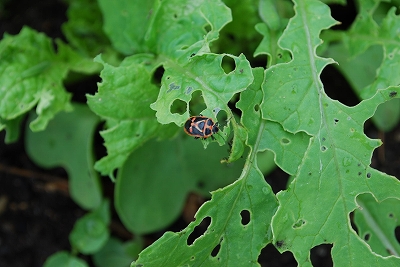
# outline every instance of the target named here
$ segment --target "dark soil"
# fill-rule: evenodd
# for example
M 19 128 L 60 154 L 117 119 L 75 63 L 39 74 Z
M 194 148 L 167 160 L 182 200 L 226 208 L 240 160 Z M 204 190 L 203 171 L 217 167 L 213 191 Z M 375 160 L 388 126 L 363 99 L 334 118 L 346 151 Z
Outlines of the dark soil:
M 4 144 L 5 131 L 0 133 L 0 267 L 40 267 L 48 256 L 60 250 L 70 250 L 68 236 L 76 219 L 86 213 L 69 198 L 68 191 L 67 174 L 63 169 L 59 168 L 48 170 L 43 169 L 35 165 L 26 155 L 23 138 L 13 144 Z M 24 24 L 55 38 L 63 38 L 60 28 L 62 23 L 66 20 L 66 5 L 61 1 L 52 0 L 34 1 L 24 0 L 20 1 L 8 1 L 0 12 L 0 33 L 18 34 Z M 365 132 L 370 138 L 379 138 L 384 141 L 384 145 L 375 151 L 372 161 L 372 167 L 400 178 L 400 125 L 388 133 L 379 132 L 372 124 L 366 123 Z M 329 67 L 324 70 L 322 77 L 327 92 L 331 97 L 351 106 L 359 102 L 341 75 L 333 67 Z M 283 266 L 298 266 L 290 252 L 280 254 L 273 245 L 269 245 L 262 250 L 259 261 L 262 266 L 278 267 Z M 189 196 L 187 207 L 180 218 L 167 230 L 178 231 L 184 228 L 200 204 L 198 196 Z M 322 245 L 313 249 L 311 255 L 314 266 L 333 266 L 330 256 L 331 245 Z M 275 192 L 285 189 L 288 175 L 277 169 L 265 178 Z M 333 12 L 335 18 L 342 21 L 348 21 L 341 26 L 346 27 L 354 17 L 354 7 L 344 13 L 345 8 L 335 5 Z M 115 217 L 112 226 L 112 234 L 122 239 L 129 239 L 130 235 Z M 149 244 L 161 236 L 163 231 L 146 236 L 146 244 Z M 108 178 L 104 178 L 105 188 L 109 189 L 106 194 L 112 195 L 112 185 Z M 97 88 L 95 78 L 88 87 Z M 335 9 L 338 15 L 343 17 L 335 17 Z M 91 264 L 90 259 L 84 258 Z M 342 88 L 341 92 L 336 90 Z

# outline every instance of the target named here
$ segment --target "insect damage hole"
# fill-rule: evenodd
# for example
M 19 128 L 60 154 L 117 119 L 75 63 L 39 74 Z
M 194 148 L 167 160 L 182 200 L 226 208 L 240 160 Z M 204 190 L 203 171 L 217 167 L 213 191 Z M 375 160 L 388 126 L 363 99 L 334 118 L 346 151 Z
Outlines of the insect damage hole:
M 243 226 L 247 226 L 245 225 L 249 224 L 251 217 L 250 219 L 251 214 L 250 214 L 249 210 L 243 210 L 240 212 L 241 218 L 241 222 Z
M 223 239 L 221 238 L 220 242 L 214 247 L 211 253 L 212 258 L 213 257 L 216 257 L 218 254 L 220 250 L 222 241 Z
M 333 266 L 333 263 L 331 255 L 332 244 L 322 244 L 312 248 L 310 252 L 310 258 L 313 266 L 322 266 L 326 267 Z
M 170 109 L 171 113 L 177 113 L 181 115 L 183 115 L 185 113 L 186 109 L 186 102 L 183 101 L 179 99 L 176 99 L 172 104 Z
M 188 237 L 187 241 L 187 245 L 190 246 L 199 238 L 206 233 L 207 230 L 211 223 L 211 217 L 205 217 L 193 230 L 191 234 Z
M 160 86 L 161 84 L 161 79 L 164 74 L 165 70 L 163 67 L 164 66 L 159 66 L 153 73 L 151 81 L 151 83 L 157 86 Z
M 233 71 L 236 67 L 236 66 L 235 62 L 233 58 L 228 56 L 223 56 L 221 65 L 225 73 L 228 74 Z
M 191 95 L 191 99 L 189 103 L 190 113 L 191 116 L 195 116 L 200 114 L 201 112 L 202 111 L 206 109 L 207 107 L 204 102 L 204 100 L 202 96 L 202 92 L 199 90 L 195 90 L 197 91 L 193 91 Z M 192 109 L 192 107 L 195 107 L 195 109 Z

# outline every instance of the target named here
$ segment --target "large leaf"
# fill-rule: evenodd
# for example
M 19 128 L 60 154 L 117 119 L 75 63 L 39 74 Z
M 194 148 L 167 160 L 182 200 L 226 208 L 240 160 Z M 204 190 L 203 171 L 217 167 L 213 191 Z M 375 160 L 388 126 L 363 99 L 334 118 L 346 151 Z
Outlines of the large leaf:
M 39 165 L 46 168 L 53 168 L 59 166 L 64 167 L 68 173 L 69 177 L 69 191 L 73 200 L 82 207 L 86 209 L 93 209 L 100 205 L 102 197 L 102 192 L 98 175 L 93 168 L 94 160 L 92 143 L 96 127 L 99 122 L 99 118 L 90 111 L 86 106 L 79 104 L 73 104 L 74 110 L 68 113 L 63 112 L 58 114 L 49 124 L 45 130 L 40 132 L 33 132 L 29 129 L 26 129 L 26 133 L 25 140 L 27 153 L 34 162 Z M 32 114 L 29 122 L 35 118 Z
M 303 158 L 288 189 L 277 194 L 280 205 L 272 221 L 275 246 L 281 251 L 291 250 L 300 266 L 312 266 L 309 256 L 312 248 L 323 243 L 333 243 L 332 256 L 334 264 L 340 266 L 364 266 L 372 262 L 381 266 L 395 266 L 399 264 L 399 258 L 383 258 L 371 252 L 368 247 L 350 227 L 349 215 L 357 206 L 355 199 L 361 193 L 370 192 L 379 200 L 389 197 L 400 197 L 400 183 L 395 179 L 370 168 L 369 165 L 373 150 L 380 145 L 380 141 L 369 139 L 363 132 L 363 123 L 372 116 L 378 105 L 397 96 L 400 90 L 397 86 L 380 91 L 371 99 L 363 101 L 357 106 L 351 108 L 329 98 L 324 92 L 319 76 L 324 66 L 333 60 L 318 57 L 315 53 L 317 47 L 321 42 L 319 35 L 322 30 L 333 25 L 334 21 L 330 16 L 328 7 L 316 1 L 295 1 L 295 15 L 290 21 L 279 42 L 280 46 L 292 53 L 292 59 L 289 63 L 279 64 L 268 69 L 263 87 L 265 92 L 264 101 L 261 106 L 264 118 L 280 123 L 286 131 L 297 133 L 303 131 L 311 136 Z
M 227 154 L 226 149 L 218 146 L 211 146 L 206 150 L 202 149 L 201 142 L 185 136 L 185 138 L 180 138 L 173 141 L 166 141 L 162 142 L 150 141 L 133 153 L 119 171 L 116 186 L 116 208 L 120 217 L 128 229 L 135 233 L 149 233 L 164 228 L 174 221 L 182 211 L 185 199 L 191 191 L 196 191 L 208 196 L 208 192 L 232 182 L 239 174 L 242 166 L 240 161 L 230 166 L 223 165 L 218 162 Z

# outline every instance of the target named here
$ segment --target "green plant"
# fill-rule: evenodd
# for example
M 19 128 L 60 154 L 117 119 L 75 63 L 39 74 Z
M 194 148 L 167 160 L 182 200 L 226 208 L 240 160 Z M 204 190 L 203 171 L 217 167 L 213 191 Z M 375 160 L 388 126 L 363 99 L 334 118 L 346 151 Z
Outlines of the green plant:
M 20 119 L 35 106 L 36 116 L 32 113 L 26 139 L 28 154 L 43 166 L 65 165 L 70 174 L 71 194 L 75 201 L 90 212 L 75 225 L 70 237 L 73 253 L 60 252 L 50 257 L 45 266 L 87 266 L 74 255 L 80 253 L 93 255 L 98 266 L 122 266 L 135 258 L 141 245 L 140 238 L 124 244 L 110 237 L 107 227 L 110 219 L 108 203 L 101 195 L 98 174 L 94 171 L 91 143 L 93 131 L 100 118 L 106 122 L 101 132 L 108 154 L 95 163 L 96 170 L 115 179 L 115 207 L 124 225 L 137 236 L 162 229 L 179 215 L 187 192 L 194 191 L 207 195 L 212 189 L 211 199 L 198 210 L 195 220 L 179 233 L 167 232 L 156 242 L 142 251 L 131 266 L 256 266 L 261 249 L 271 242 L 280 251 L 291 251 L 300 266 L 312 266 L 309 256 L 312 248 L 321 244 L 334 244 L 330 253 L 336 266 L 399 266 L 400 246 L 394 235 L 394 228 L 400 225 L 400 184 L 397 179 L 370 167 L 372 152 L 381 144 L 380 140 L 367 138 L 363 130 L 364 122 L 372 117 L 377 126 L 386 131 L 397 125 L 399 120 L 400 18 L 396 13 L 395 0 L 390 6 L 377 0 L 359 1 L 359 13 L 347 31 L 329 29 L 338 23 L 331 17 L 329 7 L 320 1 L 309 0 L 279 1 L 209 1 L 108 1 L 70 1 L 69 20 L 63 28 L 70 45 L 57 41 L 58 53 L 54 52 L 47 37 L 25 27 L 18 36 L 5 36 L 0 45 L 1 92 L 0 129 L 7 129 L 7 141 L 17 140 Z M 326 96 L 320 75 L 324 68 L 335 61 L 362 101 L 354 107 L 346 106 Z M 73 104 L 61 84 L 70 70 L 86 75 L 96 73 L 101 68 L 101 80 L 96 95 L 87 95 L 89 109 L 85 106 Z M 200 113 L 219 120 L 222 126 L 216 141 L 191 139 L 183 134 L 182 127 L 187 118 Z M 287 189 L 275 195 L 264 179 L 264 173 L 271 169 L 271 160 L 260 153 L 267 150 L 274 152 L 273 162 L 292 177 Z M 195 227 L 210 220 L 207 230 L 189 246 L 188 239 Z M 265 68 L 251 66 L 252 54 L 268 56 Z M 224 146 L 228 137 L 233 137 L 231 151 L 222 165 L 219 160 L 228 155 Z M 117 261 L 104 262 L 104 255 L 118 255 Z M 66 153 L 68 148 L 79 149 L 78 157 Z M 37 145 L 48 146 L 45 155 L 40 155 Z M 350 226 L 352 212 L 359 234 Z M 79 5 L 95 10 L 88 15 Z M 232 111 L 233 104 L 240 113 Z

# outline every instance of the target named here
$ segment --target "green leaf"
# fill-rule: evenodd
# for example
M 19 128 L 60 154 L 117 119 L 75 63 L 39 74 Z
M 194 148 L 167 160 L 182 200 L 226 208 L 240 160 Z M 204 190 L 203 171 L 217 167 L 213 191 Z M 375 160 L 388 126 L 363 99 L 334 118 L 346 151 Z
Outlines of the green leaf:
M 70 95 L 63 89 L 62 80 L 66 76 L 68 69 L 68 65 L 63 63 L 58 54 L 55 53 L 51 40 L 44 35 L 28 28 L 25 26 L 17 36 L 11 36 L 6 34 L 0 44 L 0 55 L 1 59 L 0 66 L 0 117 L 5 120 L 12 120 L 22 115 L 36 106 L 37 119 L 32 122 L 30 126 L 33 131 L 43 130 L 46 126 L 49 120 L 53 118 L 56 113 L 63 110 L 72 110 L 69 103 Z
M 70 253 L 66 251 L 60 251 L 56 253 L 47 258 L 43 266 L 44 267 L 87 267 L 89 266 L 86 262 L 81 259 L 76 257 L 77 256 L 70 255 Z
M 241 162 L 227 166 L 219 163 L 220 159 L 226 155 L 226 149 L 218 146 L 211 146 L 206 150 L 202 149 L 201 142 L 185 136 L 185 138 L 161 142 L 151 141 L 134 152 L 119 171 L 115 191 L 115 205 L 118 213 L 125 226 L 132 232 L 141 234 L 153 232 L 163 228 L 172 223 L 181 213 L 185 200 L 189 192 L 196 191 L 208 195 L 209 191 L 225 185 L 233 181 L 241 171 Z
M 354 211 L 354 221 L 358 230 L 358 234 L 371 248 L 374 252 L 380 255 L 385 256 L 395 255 L 400 256 L 400 246 L 395 234 L 395 228 L 400 226 L 399 217 L 400 219 L 400 206 L 399 199 L 387 199 L 379 203 L 378 203 L 371 194 L 361 194 L 356 198 L 359 208 Z
M 67 0 L 68 4 L 69 4 L 67 12 L 68 21 L 62 25 L 62 30 L 69 43 L 76 48 L 79 52 L 88 56 L 93 57 L 104 51 L 104 50 L 110 46 L 110 43 L 102 29 L 102 15 L 99 7 L 97 1 L 93 0 Z
M 376 79 L 376 71 L 382 61 L 382 48 L 379 46 L 371 46 L 362 54 L 351 57 L 348 50 L 344 44 L 340 43 L 331 45 L 328 51 L 327 55 L 333 57 L 339 63 L 336 66 L 346 78 L 358 95 L 362 94 L 363 90 Z M 393 99 L 379 106 L 372 119 L 375 125 L 380 129 L 384 131 L 389 131 L 398 124 L 400 117 L 400 99 Z
M 355 199 L 359 194 L 370 192 L 380 201 L 389 197 L 400 198 L 400 184 L 396 179 L 369 167 L 372 151 L 382 143 L 378 140 L 369 139 L 363 132 L 363 125 L 367 119 L 371 117 L 379 104 L 399 96 L 400 87 L 391 87 L 385 90 L 381 90 L 371 98 L 354 107 L 348 107 L 331 99 L 324 93 L 319 76 L 322 70 L 331 60 L 318 57 L 315 53 L 317 47 L 321 42 L 318 36 L 322 30 L 334 24 L 327 6 L 316 1 L 295 1 L 295 15 L 290 21 L 280 40 L 280 45 L 291 52 L 293 60 L 288 63 L 275 65 L 267 70 L 263 87 L 265 95 L 261 105 L 264 118 L 280 123 L 285 130 L 293 133 L 306 132 L 310 137 L 303 159 L 294 174 L 294 178 L 287 190 L 279 192 L 277 196 L 280 205 L 272 220 L 272 228 L 275 246 L 281 251 L 291 251 L 300 266 L 312 266 L 309 256 L 312 248 L 321 244 L 332 243 L 333 247 L 331 252 L 333 261 L 337 266 L 364 266 L 373 262 L 378 266 L 398 266 L 399 258 L 383 258 L 371 252 L 365 242 L 360 239 L 350 227 L 349 215 L 357 206 Z
M 133 266 L 187 266 L 191 265 L 214 266 L 221 266 L 221 262 L 225 266 L 259 266 L 257 260 L 261 250 L 272 239 L 269 223 L 277 205 L 274 195 L 269 185 L 265 183 L 263 176 L 255 166 L 248 164 L 245 168 L 240 178 L 234 183 L 222 189 L 212 192 L 212 199 L 201 207 L 196 214 L 196 220 L 179 233 L 167 232 L 151 246 L 142 251 L 138 260 L 130 265 Z M 212 221 L 205 232 L 188 246 L 188 239 L 195 227 L 208 220 Z M 247 211 L 250 217 L 249 222 L 245 221 L 244 217 Z M 215 256 L 211 254 L 214 248 L 218 251 Z
M 190 117 L 189 110 L 189 102 L 194 91 L 201 90 L 207 109 L 202 114 L 209 117 L 215 118 L 215 114 L 222 110 L 226 111 L 230 116 L 230 111 L 227 104 L 235 94 L 244 90 L 250 85 L 253 79 L 250 64 L 242 54 L 238 57 L 228 55 L 205 54 L 194 57 L 183 65 L 179 65 L 171 61 L 164 63 L 165 72 L 162 81 L 162 86 L 156 102 L 151 104 L 151 108 L 157 111 L 156 115 L 159 122 L 165 124 L 172 122 L 180 126 Z M 187 103 L 187 110 L 183 114 L 171 113 L 171 107 L 177 99 L 181 100 Z M 235 62 L 235 69 L 226 75 L 221 65 L 224 56 L 232 58 Z
M 150 55 L 137 55 L 125 59 L 120 66 L 115 67 L 103 62 L 99 56 L 96 60 L 104 65 L 104 70 L 100 73 L 103 80 L 98 86 L 98 92 L 93 96 L 87 95 L 89 107 L 97 114 L 106 120 L 108 128 L 100 133 L 105 140 L 105 145 L 107 149 L 108 155 L 96 163 L 95 168 L 103 174 L 112 175 L 113 170 L 122 166 L 130 154 L 141 145 L 145 142 L 157 136 L 164 129 L 166 135 L 170 135 L 171 131 L 167 126 L 163 127 L 158 123 L 154 116 L 154 111 L 148 107 L 157 97 L 158 89 L 155 85 L 151 83 L 152 75 L 157 63 L 153 61 L 154 58 Z
M 98 2 L 104 18 L 104 31 L 108 36 L 116 50 L 126 55 L 142 52 L 146 50 L 143 46 L 144 38 L 146 32 L 151 22 L 151 18 L 154 11 L 152 8 L 159 1 L 142 1 L 138 0 L 134 1 L 124 0 L 117 1 L 103 0 L 99 0 Z
M 124 243 L 118 239 L 111 237 L 104 246 L 103 248 L 93 255 L 94 264 L 98 267 L 125 267 L 130 265 L 130 263 L 135 259 L 126 252 L 131 247 L 136 245 L 138 250 L 137 253 L 143 248 L 143 244 L 134 244 L 134 241 L 130 242 Z
M 263 97 L 263 92 L 261 89 L 261 84 L 264 78 L 262 69 L 258 68 L 253 70 L 255 79 L 252 85 L 249 86 L 247 90 L 241 93 L 240 101 L 237 103 L 237 107 L 242 110 L 242 117 L 241 122 L 245 127 L 248 133 L 248 138 L 247 143 L 252 149 L 256 149 L 258 153 L 267 150 L 273 151 L 275 155 L 275 163 L 285 171 L 290 174 L 294 174 L 298 166 L 302 161 L 309 142 L 309 136 L 302 132 L 294 134 L 284 131 L 280 124 L 262 119 L 260 107 Z
M 150 51 L 160 54 L 170 59 L 181 59 L 185 63 L 188 61 L 193 53 L 204 52 L 209 52 L 209 44 L 217 39 L 219 35 L 219 31 L 228 23 L 232 20 L 231 12 L 222 1 L 208 0 L 199 0 L 195 1 L 185 0 L 172 0 L 168 1 L 160 1 L 155 3 L 152 13 L 150 17 L 151 22 L 145 36 L 146 41 L 146 45 Z
M 98 175 L 93 168 L 94 160 L 93 149 L 92 145 L 94 132 L 99 120 L 86 106 L 79 104 L 73 104 L 74 110 L 68 113 L 61 112 L 50 122 L 45 130 L 40 132 L 36 132 L 26 129 L 25 143 L 27 152 L 31 159 L 37 164 L 46 168 L 52 168 L 57 166 L 61 166 L 65 168 L 69 175 L 69 187 L 71 198 L 84 209 L 92 209 L 99 206 L 102 198 L 100 183 Z M 31 114 L 29 121 L 34 120 L 34 115 Z
M 400 37 L 397 30 L 400 26 L 400 16 L 395 14 L 396 8 L 392 7 L 379 25 L 374 19 L 374 14 L 378 6 L 379 1 L 360 1 L 360 11 L 350 30 L 343 35 L 343 42 L 346 48 L 342 53 L 349 54 L 354 57 L 366 51 L 368 51 L 361 60 L 360 57 L 350 60 L 349 64 L 353 66 L 359 62 L 368 60 L 367 65 L 362 65 L 360 70 L 365 70 L 366 66 L 375 65 L 373 59 L 377 57 L 370 53 L 378 48 L 366 50 L 371 46 L 378 45 L 383 48 L 383 59 L 375 74 L 365 80 L 371 81 L 363 87 L 355 86 L 355 90 L 362 99 L 370 98 L 377 90 L 400 84 L 400 78 L 398 74 L 400 71 L 400 56 L 398 49 L 400 41 Z M 374 117 L 375 124 L 382 130 L 387 131 L 393 128 L 400 121 L 400 100 L 396 99 L 381 106 Z M 347 74 L 348 77 L 356 76 L 353 71 Z M 350 78 L 351 81 L 358 78 Z M 379 61 L 381 57 L 379 54 Z
M 290 20 L 287 28 L 280 39 L 279 44 L 282 48 L 291 51 L 293 59 L 287 64 L 281 64 L 275 65 L 268 69 L 265 75 L 265 81 L 263 85 L 264 95 L 263 103 L 261 105 L 263 118 L 281 123 L 285 130 L 294 133 L 303 131 L 309 134 L 316 133 L 324 120 L 323 113 L 320 117 L 314 114 L 320 114 L 320 104 L 323 93 L 321 91 L 322 85 L 319 79 L 319 75 L 324 67 L 328 64 L 333 62 L 333 60 L 319 57 L 315 53 L 315 49 L 321 42 L 319 36 L 319 32 L 335 24 L 335 22 L 329 13 L 329 9 L 326 5 L 313 1 L 304 2 L 300 1 L 295 3 L 295 9 L 296 15 Z
M 22 115 L 18 117 L 10 120 L 5 120 L 0 117 L 0 131 L 4 129 L 6 129 L 5 143 L 7 144 L 12 143 L 18 140 L 20 132 L 20 124 L 22 120 L 25 116 Z
M 244 0 L 240 1 L 232 0 L 224 0 L 223 2 L 231 9 L 232 17 L 232 21 L 227 24 L 220 32 L 220 36 L 216 42 L 212 44 L 211 48 L 214 53 L 223 53 L 235 55 L 244 54 L 248 57 L 252 54 L 257 45 L 256 40 L 260 38 L 254 27 L 256 24 L 260 22 L 257 5 L 258 5 L 258 0 Z M 233 41 L 235 45 L 232 45 Z
M 110 233 L 109 232 L 108 225 L 110 221 L 109 201 L 103 201 L 102 205 L 95 210 L 87 214 L 81 218 L 77 220 L 69 236 L 70 242 L 73 248 L 84 254 L 92 254 L 98 251 L 105 245 L 109 238 Z
M 365 192 L 370 192 L 380 201 L 388 197 L 400 198 L 400 184 L 397 179 L 374 170 L 369 167 L 373 149 L 380 145 L 379 140 L 371 140 L 363 134 L 363 123 L 371 116 L 378 105 L 394 96 L 399 94 L 400 88 L 390 88 L 379 92 L 372 98 L 362 102 L 357 106 L 350 108 L 331 100 L 322 102 L 326 119 L 319 133 L 312 137 L 304 159 L 287 191 L 283 191 L 277 194 L 280 204 L 272 223 L 275 244 L 282 251 L 291 250 L 301 266 L 310 266 L 309 251 L 312 247 L 325 243 L 333 243 L 332 256 L 334 262 L 340 266 L 349 265 L 364 265 L 374 261 L 381 266 L 395 266 L 399 265 L 399 259 L 391 258 L 384 259 L 375 254 L 372 254 L 366 245 L 354 232 L 350 226 L 349 215 L 356 207 L 355 196 Z
M 290 55 L 288 51 L 281 48 L 277 45 L 278 41 L 287 25 L 288 21 L 288 17 L 293 15 L 293 9 L 290 2 L 280 1 L 263 0 L 260 1 L 259 10 L 263 23 L 259 23 L 254 27 L 259 33 L 263 35 L 263 39 L 255 51 L 254 56 L 262 55 L 263 54 L 268 56 L 267 63 L 268 67 L 274 65 L 278 63 L 282 63 L 290 61 Z

